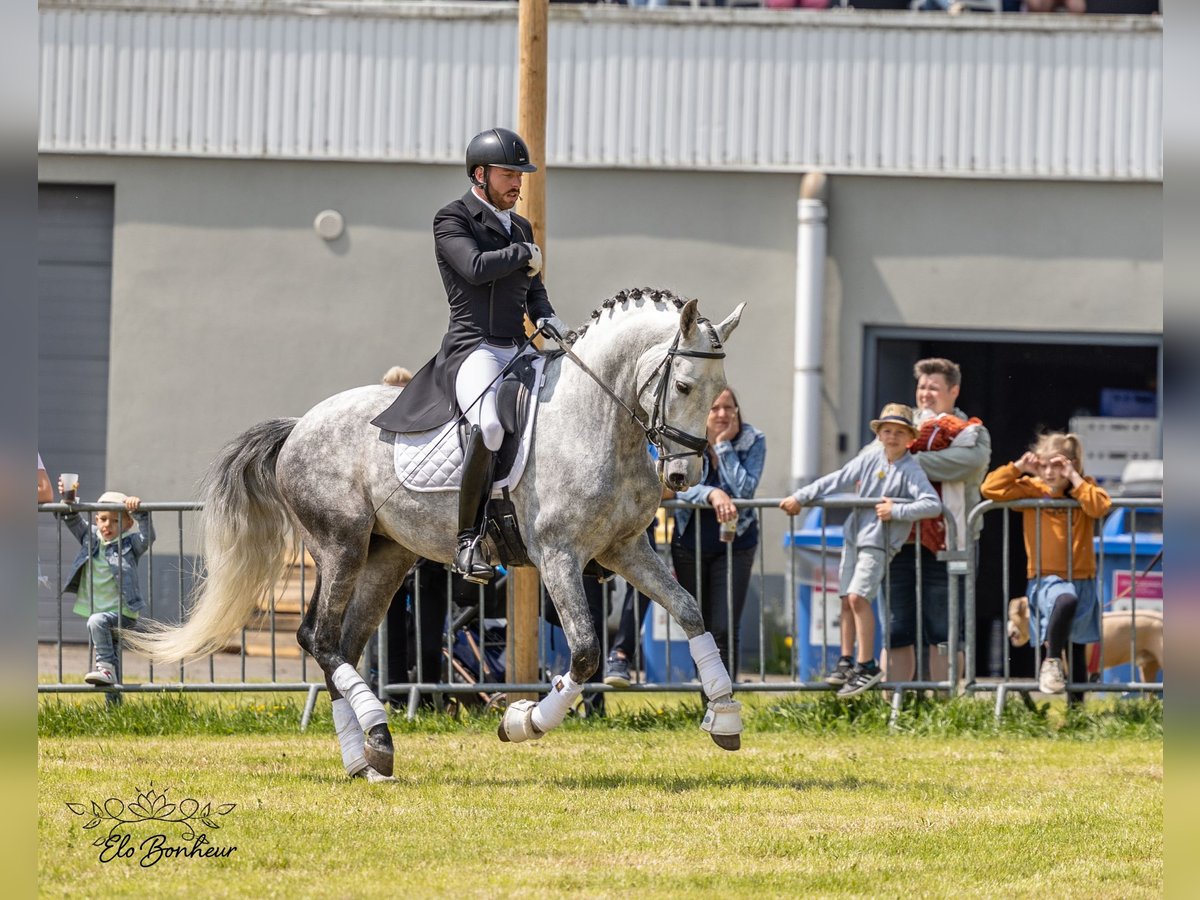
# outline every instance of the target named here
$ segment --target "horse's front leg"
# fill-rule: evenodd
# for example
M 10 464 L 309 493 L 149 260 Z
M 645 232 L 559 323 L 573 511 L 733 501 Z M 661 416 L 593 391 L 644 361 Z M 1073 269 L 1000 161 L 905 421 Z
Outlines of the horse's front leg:
M 598 562 L 622 576 L 638 590 L 663 606 L 680 625 L 688 637 L 689 648 L 705 694 L 709 699 L 705 715 L 700 726 L 722 749 L 739 750 L 742 727 L 739 704 L 732 696 L 732 683 L 711 633 L 705 629 L 698 601 L 678 584 L 662 560 L 652 548 L 643 532 L 630 541 L 599 557 Z
M 518 742 L 537 739 L 561 723 L 591 677 L 599 667 L 601 651 L 598 638 L 594 630 L 582 581 L 582 560 L 564 551 L 542 550 L 539 571 L 558 612 L 571 654 L 571 668 L 564 676 L 552 676 L 549 693 L 537 703 L 527 700 L 516 701 L 508 707 L 498 729 L 498 735 L 502 741 Z

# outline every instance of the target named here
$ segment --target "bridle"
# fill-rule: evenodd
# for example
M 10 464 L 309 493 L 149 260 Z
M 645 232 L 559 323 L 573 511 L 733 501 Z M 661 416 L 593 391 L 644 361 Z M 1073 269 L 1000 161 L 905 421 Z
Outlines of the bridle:
M 648 440 L 655 448 L 659 462 L 691 456 L 703 456 L 708 444 L 707 435 L 695 435 L 670 425 L 666 415 L 666 398 L 670 383 L 674 360 L 678 357 L 710 359 L 724 359 L 726 355 L 717 333 L 707 319 L 699 318 L 696 325 L 707 330 L 712 350 L 695 350 L 678 347 L 683 334 L 679 329 L 663 358 L 649 375 L 635 395 L 640 399 L 657 375 L 658 380 L 654 390 L 654 399 L 649 423 L 607 386 L 574 352 L 564 341 L 559 343 L 561 350 L 619 405 L 629 414 L 634 423 L 640 427 Z M 689 449 L 685 452 L 668 453 L 665 444 L 669 441 Z

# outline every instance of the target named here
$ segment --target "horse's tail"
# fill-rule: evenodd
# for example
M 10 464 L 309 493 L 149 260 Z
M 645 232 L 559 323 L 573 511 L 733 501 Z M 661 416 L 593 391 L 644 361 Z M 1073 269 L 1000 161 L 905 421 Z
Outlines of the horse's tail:
M 122 635 L 130 646 L 157 662 L 173 662 L 218 651 L 244 626 L 290 562 L 292 521 L 276 478 L 275 466 L 279 451 L 297 423 L 295 418 L 280 418 L 259 423 L 225 446 L 210 466 L 201 484 L 200 551 L 205 570 L 195 589 L 187 620 L 176 627 L 148 621 L 144 627 Z

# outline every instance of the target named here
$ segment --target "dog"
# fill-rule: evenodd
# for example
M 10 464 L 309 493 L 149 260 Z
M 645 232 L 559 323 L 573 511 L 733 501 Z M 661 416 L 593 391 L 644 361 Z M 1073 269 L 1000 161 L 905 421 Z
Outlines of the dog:
M 1135 656 L 1141 680 L 1146 683 L 1160 670 L 1165 672 L 1164 663 L 1163 619 L 1160 611 L 1138 610 L 1136 620 Z M 1103 657 L 1100 663 L 1101 670 L 1130 662 L 1130 644 L 1134 626 L 1133 610 L 1104 612 L 1102 616 Z M 1008 637 L 1014 646 L 1024 646 L 1030 640 L 1028 600 L 1025 596 L 1010 599 L 1007 629 Z

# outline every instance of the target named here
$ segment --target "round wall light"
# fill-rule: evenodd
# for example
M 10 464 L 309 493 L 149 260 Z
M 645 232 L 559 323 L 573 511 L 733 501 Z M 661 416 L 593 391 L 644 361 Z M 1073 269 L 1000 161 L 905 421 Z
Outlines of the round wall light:
M 313 225 L 315 232 L 323 239 L 327 241 L 335 240 L 343 234 L 345 226 L 343 216 L 336 210 L 328 209 L 322 211 L 316 215 Z

